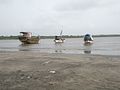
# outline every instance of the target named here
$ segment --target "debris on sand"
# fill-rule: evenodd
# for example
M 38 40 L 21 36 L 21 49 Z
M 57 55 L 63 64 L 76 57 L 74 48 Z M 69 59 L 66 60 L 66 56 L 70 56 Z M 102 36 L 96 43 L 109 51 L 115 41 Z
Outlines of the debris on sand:
M 53 70 L 52 70 L 48 72 L 51 72 L 49 73 L 55 74 L 57 72 Z

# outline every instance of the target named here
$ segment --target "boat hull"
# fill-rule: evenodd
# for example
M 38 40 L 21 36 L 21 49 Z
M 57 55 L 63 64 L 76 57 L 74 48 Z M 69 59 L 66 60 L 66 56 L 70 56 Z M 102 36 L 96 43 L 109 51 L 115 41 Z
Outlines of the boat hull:
M 60 39 L 58 40 L 54 40 L 55 43 L 64 43 L 64 39 Z
M 24 36 L 19 36 L 19 40 L 23 43 L 21 44 L 38 44 L 40 39 L 40 38 L 36 36 L 32 36 L 31 38 L 23 37 Z
M 93 44 L 93 41 L 91 41 L 87 40 L 89 41 L 84 41 L 85 46 L 86 45 L 90 45 Z

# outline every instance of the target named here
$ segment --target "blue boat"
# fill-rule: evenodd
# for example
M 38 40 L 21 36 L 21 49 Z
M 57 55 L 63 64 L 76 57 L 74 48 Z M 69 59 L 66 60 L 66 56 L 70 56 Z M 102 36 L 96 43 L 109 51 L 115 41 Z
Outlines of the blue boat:
M 91 34 L 86 34 L 84 37 L 84 44 L 92 44 L 93 42 L 93 38 Z

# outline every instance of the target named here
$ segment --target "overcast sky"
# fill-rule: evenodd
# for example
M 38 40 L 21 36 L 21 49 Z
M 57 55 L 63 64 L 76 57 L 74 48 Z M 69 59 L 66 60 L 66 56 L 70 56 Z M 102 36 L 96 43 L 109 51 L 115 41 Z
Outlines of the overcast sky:
M 35 33 L 33 34 L 46 35 L 54 35 L 59 34 L 61 30 L 63 30 L 63 34 L 68 35 L 83 35 L 87 33 L 96 34 L 120 34 L 120 0 L 0 0 L 0 35 L 18 35 L 20 31 L 27 31 Z

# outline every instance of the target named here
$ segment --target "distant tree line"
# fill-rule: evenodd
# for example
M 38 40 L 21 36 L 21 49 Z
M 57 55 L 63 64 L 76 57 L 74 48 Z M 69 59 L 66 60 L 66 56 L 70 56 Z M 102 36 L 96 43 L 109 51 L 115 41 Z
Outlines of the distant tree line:
M 7 40 L 14 39 L 18 39 L 18 36 L 14 36 L 10 35 L 12 36 L 0 36 L 0 40 Z
M 10 35 L 12 36 L 0 36 L 0 40 L 7 40 L 18 39 L 18 36 L 14 36 Z M 72 35 L 64 35 L 61 37 L 66 38 L 83 38 L 85 36 L 83 35 L 76 35 L 78 36 Z M 114 34 L 112 35 L 93 35 L 93 37 L 120 37 L 120 34 L 116 34 L 118 35 Z M 41 39 L 54 39 L 56 37 L 54 36 L 40 36 Z

